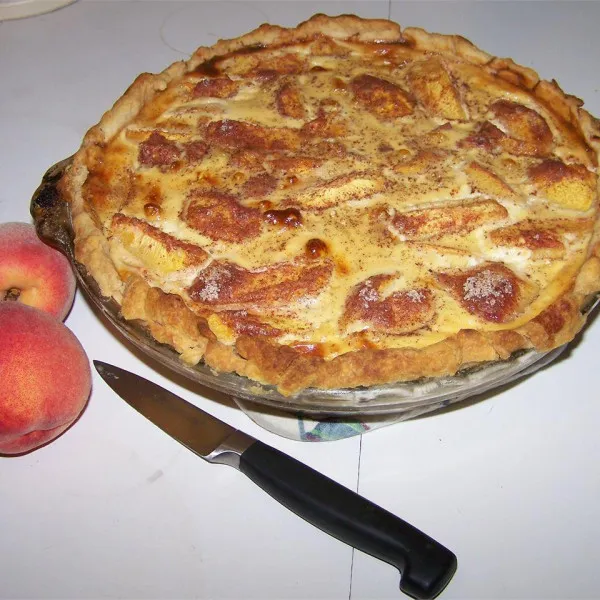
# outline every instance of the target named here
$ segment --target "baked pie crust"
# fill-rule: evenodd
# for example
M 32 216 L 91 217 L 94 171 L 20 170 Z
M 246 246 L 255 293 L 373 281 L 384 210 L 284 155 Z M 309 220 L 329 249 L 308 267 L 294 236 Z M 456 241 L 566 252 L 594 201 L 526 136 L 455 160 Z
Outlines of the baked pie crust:
M 509 59 L 493 57 L 460 36 L 434 34 L 382 20 L 317 15 L 292 30 L 266 24 L 244 36 L 198 49 L 188 61 L 175 63 L 158 75 L 142 74 L 85 137 L 60 185 L 71 207 L 77 257 L 99 284 L 102 294 L 119 302 L 124 318 L 142 322 L 157 341 L 171 345 L 188 364 L 203 361 L 217 371 L 235 372 L 293 395 L 308 387 L 345 388 L 448 375 L 473 364 L 501 360 L 522 349 L 550 350 L 571 340 L 584 324 L 582 309 L 600 289 L 600 252 L 598 242 L 598 182 L 599 122 L 584 110 L 581 101 Z

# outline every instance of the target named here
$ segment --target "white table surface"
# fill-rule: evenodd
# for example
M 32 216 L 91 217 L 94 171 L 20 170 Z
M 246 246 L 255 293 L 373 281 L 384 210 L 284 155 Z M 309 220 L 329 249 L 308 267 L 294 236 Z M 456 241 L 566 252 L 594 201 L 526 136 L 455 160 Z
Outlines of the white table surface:
M 379 599 L 400 597 L 397 570 L 336 541 L 285 510 L 236 470 L 203 462 L 134 413 L 94 374 L 93 395 L 80 421 L 56 442 L 23 457 L 0 459 L 0 597 L 54 599 L 100 598 L 213 599 Z M 291 441 L 264 431 L 225 398 L 205 399 L 183 381 L 158 371 L 94 314 L 79 292 L 67 322 L 92 358 L 112 362 L 153 379 L 233 425 L 294 456 L 413 523 L 457 553 L 459 570 L 443 595 L 443 599 L 600 598 L 600 416 L 598 360 L 600 328 L 593 323 L 566 359 L 509 389 L 463 408 L 399 424 L 342 441 L 310 444 Z M 0 22 L 0 221 L 29 221 L 28 202 L 46 168 L 74 151 L 86 130 L 141 71 L 156 71 L 220 37 L 234 37 L 266 21 L 291 26 L 317 12 L 382 17 L 440 32 L 462 34 L 489 52 L 511 57 L 559 83 L 567 91 L 585 99 L 589 111 L 600 116 L 600 2 L 516 2 L 242 1 L 237 2 L 81 1 L 37 18 Z

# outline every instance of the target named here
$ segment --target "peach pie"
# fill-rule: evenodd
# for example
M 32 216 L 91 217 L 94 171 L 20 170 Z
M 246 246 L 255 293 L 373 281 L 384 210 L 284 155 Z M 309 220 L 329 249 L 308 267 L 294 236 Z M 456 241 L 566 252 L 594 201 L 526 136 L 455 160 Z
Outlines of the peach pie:
M 450 375 L 467 366 L 502 360 L 526 348 L 544 352 L 569 342 L 585 323 L 581 311 L 600 289 L 600 247 L 598 243 L 598 164 L 600 125 L 574 97 L 510 59 L 493 57 L 459 36 L 434 34 L 382 20 L 318 15 L 290 30 L 265 24 L 247 35 L 198 49 L 189 60 L 175 63 L 158 75 L 143 74 L 88 133 L 60 185 L 71 207 L 77 257 L 107 296 L 118 302 L 124 319 L 140 321 L 157 341 L 172 346 L 188 364 L 202 361 L 218 372 L 232 372 L 277 387 L 282 394 L 293 395 L 308 387 L 345 388 Z

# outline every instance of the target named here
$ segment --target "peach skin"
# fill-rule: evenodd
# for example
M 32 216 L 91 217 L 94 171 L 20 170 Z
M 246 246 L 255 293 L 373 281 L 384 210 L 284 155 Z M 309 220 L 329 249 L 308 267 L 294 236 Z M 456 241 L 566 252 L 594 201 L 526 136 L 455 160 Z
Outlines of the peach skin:
M 60 320 L 64 320 L 68 313 L 73 302 L 76 286 L 74 274 L 67 258 L 58 251 L 43 243 L 38 237 L 33 226 L 27 223 L 13 222 L 0 224 L 0 301 L 14 301 L 35 307 L 50 314 Z
M 85 407 L 91 391 L 91 374 L 88 358 L 82 346 L 75 336 L 65 325 L 48 314 L 19 302 L 0 302 L 0 454 L 10 455 L 26 453 L 53 440 L 66 430 L 79 416 Z

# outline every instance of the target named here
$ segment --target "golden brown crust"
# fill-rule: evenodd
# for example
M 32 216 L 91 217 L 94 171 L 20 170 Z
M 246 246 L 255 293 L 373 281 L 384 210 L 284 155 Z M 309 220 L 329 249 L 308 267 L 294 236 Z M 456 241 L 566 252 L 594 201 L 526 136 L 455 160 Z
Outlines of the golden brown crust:
M 139 320 L 148 326 L 149 331 L 156 340 L 177 349 L 183 360 L 192 364 L 196 364 L 202 359 L 210 338 L 214 339 L 205 321 L 194 314 L 186 308 L 182 300 L 178 296 L 166 294 L 157 288 L 151 288 L 141 279 L 132 277 L 127 283 L 121 309 L 122 316 L 128 320 Z
M 108 237 L 102 220 L 118 211 L 125 192 L 113 189 L 98 202 L 93 187 L 105 185 L 101 177 L 96 179 L 105 146 L 131 121 L 154 122 L 157 98 L 169 98 L 169 85 L 199 68 L 209 69 L 212 61 L 236 51 L 283 46 L 309 40 L 373 43 L 376 51 L 393 53 L 398 49 L 415 56 L 437 55 L 428 63 L 415 63 L 411 94 L 386 80 L 361 74 L 342 88 L 377 119 L 410 117 L 417 101 L 433 117 L 461 121 L 469 117 L 451 83 L 456 77 L 484 90 L 490 82 L 523 105 L 501 100 L 491 107 L 490 122 L 463 140 L 463 147 L 502 151 L 537 161 L 529 172 L 536 192 L 563 207 L 584 212 L 597 204 L 596 169 L 600 150 L 600 123 L 582 108 L 582 102 L 511 59 L 493 57 L 460 36 L 432 34 L 418 28 L 402 29 L 390 21 L 317 15 L 292 30 L 266 24 L 241 37 L 198 49 L 188 61 L 175 63 L 158 75 L 142 74 L 85 137 L 60 187 L 69 201 L 76 238 L 76 257 L 98 281 L 102 294 L 121 302 L 123 317 L 142 321 L 157 340 L 173 346 L 188 363 L 202 361 L 218 371 L 231 371 L 278 387 L 283 394 L 294 394 L 308 387 L 331 388 L 365 386 L 453 374 L 469 364 L 505 359 L 520 349 L 550 350 L 571 340 L 584 323 L 580 308 L 600 289 L 600 258 L 597 220 L 586 254 L 554 292 L 552 304 L 542 305 L 525 321 L 515 318 L 519 308 L 516 299 L 500 318 L 486 305 L 488 320 L 515 319 L 511 328 L 476 330 L 470 325 L 421 347 L 370 348 L 368 342 L 333 357 L 320 355 L 318 344 L 288 345 L 265 334 L 279 329 L 266 324 L 257 335 L 241 335 L 208 309 L 227 287 L 217 287 L 209 269 L 222 268 L 214 261 L 189 296 L 177 296 L 177 281 L 160 290 L 159 283 L 120 272 L 115 263 L 116 245 Z M 213 121 L 206 124 L 206 146 L 191 148 L 186 156 L 201 159 L 211 144 L 239 149 L 235 159 L 242 170 L 250 165 L 269 165 L 269 174 L 257 173 L 240 188 L 245 197 L 265 202 L 281 175 L 293 186 L 295 176 L 316 170 L 330 155 L 344 156 L 333 138 L 345 136 L 345 124 L 331 104 L 301 130 L 285 127 L 264 129 L 234 121 Z M 283 211 L 266 211 L 262 222 L 257 208 L 239 205 L 234 194 L 216 204 L 213 193 L 202 189 L 189 200 L 182 215 L 201 234 L 215 240 L 240 242 L 255 238 L 264 227 L 298 227 L 304 211 L 322 211 L 345 201 L 347 179 L 336 177 L 299 194 Z M 441 237 L 445 226 L 467 233 L 491 219 L 501 220 L 509 214 L 499 200 L 508 200 L 515 206 L 524 201 L 510 183 L 495 175 L 491 165 L 472 161 L 465 169 L 472 191 L 484 197 L 466 209 L 463 204 L 423 222 L 420 210 L 397 211 L 391 208 L 372 227 L 382 227 L 382 246 L 392 235 L 421 240 Z M 346 268 L 339 257 L 331 256 L 327 244 L 317 238 L 305 252 L 279 268 L 285 284 L 290 278 L 313 294 L 332 273 Z M 232 266 L 252 290 L 241 296 L 233 287 L 222 310 L 252 310 L 253 303 L 274 296 L 286 303 L 297 298 L 286 286 L 270 288 L 260 274 Z M 545 246 L 536 259 L 556 258 L 560 242 L 520 222 L 490 235 L 500 245 L 537 251 L 532 245 Z M 428 150 L 389 162 L 396 173 L 410 177 L 450 159 L 446 149 Z M 301 90 L 286 82 L 274 91 L 274 105 L 283 119 L 299 120 L 307 117 Z M 179 160 L 169 135 L 177 136 L 176 130 L 156 139 L 158 152 L 147 146 L 142 159 L 167 170 Z M 197 97 L 213 97 L 225 101 L 239 93 L 239 84 L 226 77 L 216 84 L 209 79 L 193 92 Z M 363 186 L 351 196 L 356 202 L 384 190 L 385 183 L 378 173 L 357 170 L 351 177 Z M 396 332 L 408 333 L 397 325 L 400 317 L 388 314 L 406 296 L 395 292 L 379 303 L 379 322 L 396 324 Z M 459 303 L 472 300 L 469 281 L 480 268 L 455 278 L 454 293 Z M 306 137 L 330 139 L 320 145 L 323 155 L 303 156 L 300 150 Z M 162 212 L 159 196 L 146 201 L 146 214 L 151 220 Z M 552 138 L 561 140 L 560 165 L 547 159 Z M 199 262 L 182 246 L 181 269 Z M 217 207 L 224 226 L 214 231 L 210 216 Z M 442 91 L 431 93 L 431 86 L 420 85 L 429 78 L 441 83 Z M 274 150 L 299 151 L 298 155 L 273 157 L 267 154 Z M 294 73 L 298 65 L 292 62 L 275 65 L 284 72 Z M 510 272 L 502 286 L 515 285 L 519 278 Z M 427 138 L 445 140 L 443 126 Z M 133 180 L 120 180 L 124 191 L 138 184 Z M 156 235 L 157 244 L 172 245 L 167 238 Z M 255 67 L 256 77 L 269 77 L 268 72 Z M 365 307 L 352 311 L 353 320 L 358 320 Z M 318 261 L 304 273 L 305 259 Z M 530 296 L 534 289 L 522 283 Z

